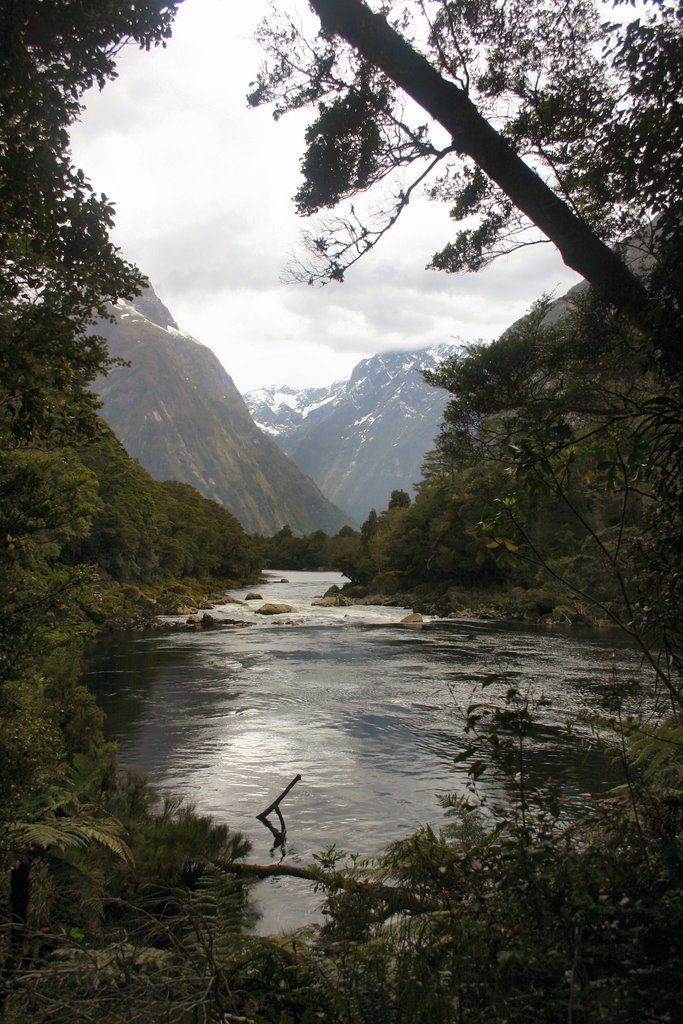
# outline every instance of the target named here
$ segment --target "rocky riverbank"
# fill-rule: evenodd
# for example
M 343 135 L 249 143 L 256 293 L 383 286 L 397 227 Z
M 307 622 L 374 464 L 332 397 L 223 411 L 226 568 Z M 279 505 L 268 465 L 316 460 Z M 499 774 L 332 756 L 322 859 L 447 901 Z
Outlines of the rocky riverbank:
M 181 615 L 193 620 L 203 629 L 219 622 L 210 614 L 215 605 L 230 603 L 229 590 L 238 588 L 256 581 L 212 578 L 204 579 L 188 578 L 141 586 L 117 583 L 100 578 L 83 594 L 80 602 L 84 617 L 99 631 L 128 630 L 134 631 L 167 628 L 160 617 L 171 615 Z
M 454 587 L 433 587 L 423 585 L 414 589 L 391 593 L 371 591 L 366 587 L 348 584 L 341 589 L 341 597 L 354 605 L 377 605 L 410 607 L 416 613 L 443 618 L 460 618 L 517 621 L 549 625 L 600 626 L 609 624 L 612 620 L 596 618 L 588 606 L 575 600 L 570 593 L 545 589 L 526 590 L 519 587 L 508 590 L 478 590 Z

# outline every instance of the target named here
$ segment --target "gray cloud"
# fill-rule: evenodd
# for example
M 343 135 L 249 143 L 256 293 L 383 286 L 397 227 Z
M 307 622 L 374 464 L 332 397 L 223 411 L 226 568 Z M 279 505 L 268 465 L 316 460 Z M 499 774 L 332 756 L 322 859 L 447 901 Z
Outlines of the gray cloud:
M 525 251 L 479 275 L 457 278 L 423 269 L 433 253 L 453 236 L 447 208 L 416 199 L 378 249 L 348 273 L 345 284 L 320 287 L 281 285 L 280 276 L 301 230 L 290 199 L 298 184 L 304 129 L 310 115 L 300 111 L 274 123 L 268 110 L 247 111 L 245 96 L 262 58 L 247 38 L 267 6 L 265 0 L 254 0 L 248 5 L 228 5 L 222 0 L 182 4 L 169 48 L 144 54 L 129 48 L 122 56 L 118 80 L 90 98 L 89 109 L 73 135 L 74 156 L 98 189 L 115 199 L 117 211 L 116 243 L 141 267 L 183 327 L 214 350 L 243 390 L 266 383 L 323 384 L 349 371 L 358 359 L 382 350 L 419 347 L 460 337 L 492 339 L 515 319 L 545 290 L 564 290 L 576 281 L 550 246 Z

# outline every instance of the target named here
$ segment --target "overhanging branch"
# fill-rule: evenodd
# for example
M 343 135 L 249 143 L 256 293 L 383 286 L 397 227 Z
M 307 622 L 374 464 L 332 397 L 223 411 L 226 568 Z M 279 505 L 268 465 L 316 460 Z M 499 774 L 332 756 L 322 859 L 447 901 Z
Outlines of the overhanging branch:
M 648 327 L 648 291 L 622 261 L 517 154 L 511 146 L 480 113 L 462 88 L 444 78 L 434 66 L 391 27 L 382 15 L 375 14 L 360 0 L 309 0 L 326 32 L 342 37 L 366 60 L 380 69 L 450 133 L 455 148 L 461 155 L 468 156 L 494 181 L 511 200 L 557 247 L 565 263 L 583 277 L 612 305 L 626 314 L 638 325 Z

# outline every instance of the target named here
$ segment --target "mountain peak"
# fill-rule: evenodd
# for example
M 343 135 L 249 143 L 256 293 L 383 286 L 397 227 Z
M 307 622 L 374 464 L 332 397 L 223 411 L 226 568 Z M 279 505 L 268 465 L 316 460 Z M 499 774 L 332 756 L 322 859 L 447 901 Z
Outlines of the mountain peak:
M 433 368 L 458 349 L 450 345 L 439 345 L 423 350 L 380 353 L 359 361 L 347 381 L 338 381 L 326 388 L 297 389 L 286 385 L 247 392 L 245 399 L 255 420 L 323 491 L 333 501 L 358 521 L 364 520 L 371 507 L 385 508 L 393 489 L 403 489 L 410 493 L 420 476 L 420 468 L 426 453 L 433 445 L 448 398 L 445 392 L 426 384 L 420 371 Z
M 167 308 L 157 296 L 152 286 L 148 285 L 142 291 L 140 295 L 135 297 L 132 301 L 119 300 L 116 305 L 116 311 L 117 315 L 124 318 L 131 315 L 137 318 L 141 317 L 164 330 L 171 328 L 176 331 L 180 331 L 178 325 Z
M 351 519 L 324 497 L 316 486 L 253 421 L 241 395 L 213 352 L 183 331 L 150 287 L 132 302 L 120 302 L 114 308 L 115 322 L 98 324 L 97 332 L 107 339 L 111 355 L 131 365 L 116 366 L 97 386 L 103 402 L 102 414 L 130 455 L 138 460 L 155 478 L 191 484 L 202 494 L 225 505 L 249 532 L 272 534 L 288 523 L 296 532 L 307 533 L 320 529 L 335 533 Z

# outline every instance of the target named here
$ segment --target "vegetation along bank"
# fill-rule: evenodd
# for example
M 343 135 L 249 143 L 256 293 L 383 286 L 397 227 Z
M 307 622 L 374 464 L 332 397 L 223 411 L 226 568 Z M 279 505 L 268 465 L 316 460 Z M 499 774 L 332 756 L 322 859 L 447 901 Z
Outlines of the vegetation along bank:
M 338 281 L 379 242 L 432 170 L 428 191 L 465 224 L 430 263 L 446 273 L 480 269 L 498 254 L 525 245 L 536 228 L 589 283 L 559 310 L 544 300 L 488 348 L 474 343 L 429 374 L 452 397 L 414 502 L 397 491 L 385 512 L 369 516 L 358 536 L 340 530 L 331 559 L 355 584 L 381 590 L 524 594 L 541 609 L 539 589 L 572 595 L 568 608 L 617 624 L 640 649 L 652 683 L 641 713 L 626 718 L 616 691 L 613 713 L 592 721 L 624 778 L 613 798 L 569 824 L 552 790 L 529 788 L 527 752 L 539 696 L 509 686 L 498 702 L 488 700 L 490 678 L 465 710 L 468 745 L 454 756 L 470 771 L 467 797 L 446 797 L 444 831 L 419 830 L 367 864 L 328 849 L 309 869 L 328 905 L 328 925 L 317 935 L 259 938 L 251 930 L 243 837 L 170 798 L 159 802 L 139 775 L 122 772 L 102 732 L 101 712 L 80 680 L 80 652 L 92 624 L 125 619 L 180 577 L 246 580 L 260 573 L 264 550 L 228 513 L 181 484 L 155 482 L 127 457 L 99 419 L 92 384 L 110 365 L 106 345 L 92 330 L 119 298 L 132 298 L 144 281 L 110 241 L 114 209 L 71 162 L 68 131 L 81 112 L 85 89 L 113 78 L 117 51 L 125 41 L 147 48 L 169 39 L 176 3 L 25 0 L 0 7 L 0 1016 L 9 1023 L 86 1021 L 257 1024 L 410 1024 L 676 1022 L 683 1000 L 682 480 L 681 286 L 683 149 L 681 4 L 656 0 L 613 25 L 612 5 L 458 0 L 409 8 L 389 2 L 377 13 L 360 0 L 310 0 L 324 32 L 304 39 L 298 24 L 272 16 L 258 31 L 268 64 L 258 74 L 249 102 L 273 104 L 277 114 L 312 105 L 296 201 L 299 212 L 336 211 L 310 239 L 301 277 Z M 369 226 L 339 213 L 336 205 L 379 185 L 399 166 L 405 175 L 401 189 L 383 188 L 384 216 Z M 501 812 L 481 804 L 477 783 L 492 762 L 503 765 L 515 783 L 515 799 Z

